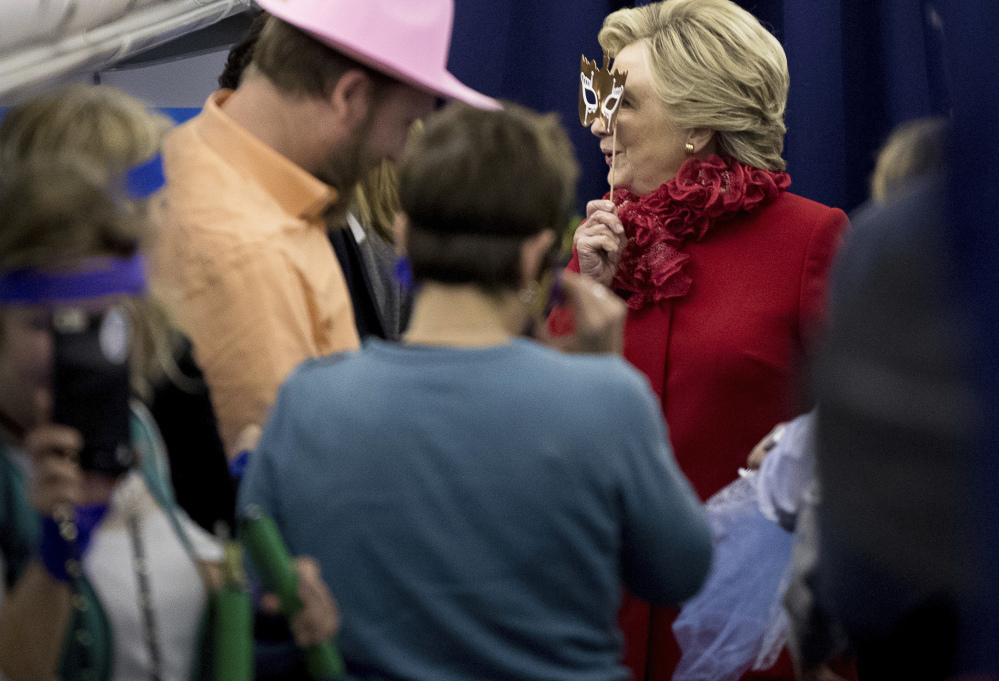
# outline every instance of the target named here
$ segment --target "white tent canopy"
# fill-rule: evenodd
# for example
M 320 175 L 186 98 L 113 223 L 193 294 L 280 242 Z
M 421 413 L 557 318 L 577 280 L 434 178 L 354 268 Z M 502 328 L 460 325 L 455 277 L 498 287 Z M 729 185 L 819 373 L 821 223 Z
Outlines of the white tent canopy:
M 249 9 L 251 0 L 1 0 L 0 6 L 0 103 L 8 103 L 47 84 L 69 75 L 106 68 L 126 58 L 210 25 Z

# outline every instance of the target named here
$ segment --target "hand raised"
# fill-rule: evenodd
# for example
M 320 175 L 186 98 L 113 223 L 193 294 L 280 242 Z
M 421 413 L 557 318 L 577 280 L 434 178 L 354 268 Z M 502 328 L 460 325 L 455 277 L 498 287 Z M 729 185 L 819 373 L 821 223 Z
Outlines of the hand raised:
M 312 557 L 299 557 L 295 559 L 296 570 L 298 574 L 298 594 L 303 606 L 302 610 L 295 616 L 291 623 L 291 628 L 297 644 L 302 647 L 318 644 L 334 637 L 339 628 L 339 614 L 335 602 L 322 578 L 318 563 Z
M 563 336 L 553 337 L 548 334 L 547 326 L 543 327 L 542 342 L 565 352 L 623 354 L 623 330 L 628 308 L 621 299 L 603 285 L 567 270 L 563 274 L 563 283 L 566 293 L 567 303 L 573 314 L 575 328 L 573 333 Z
M 617 215 L 618 208 L 610 200 L 594 200 L 587 203 L 587 217 L 579 226 L 574 234 L 573 243 L 579 261 L 581 274 L 605 286 L 609 286 L 612 281 L 622 254 L 628 242 L 623 225 Z
M 82 436 L 76 429 L 50 423 L 51 409 L 51 397 L 47 391 L 40 391 L 36 397 L 36 426 L 25 435 L 25 450 L 32 459 L 34 471 L 29 494 L 30 502 L 38 512 L 44 516 L 52 517 L 65 514 L 70 505 L 84 503 L 83 474 L 78 463 L 78 456 L 83 446 Z
M 751 470 L 759 470 L 764 460 L 769 453 L 776 445 L 785 432 L 787 425 L 786 421 L 777 425 L 758 443 L 754 447 L 747 459 L 747 468 Z

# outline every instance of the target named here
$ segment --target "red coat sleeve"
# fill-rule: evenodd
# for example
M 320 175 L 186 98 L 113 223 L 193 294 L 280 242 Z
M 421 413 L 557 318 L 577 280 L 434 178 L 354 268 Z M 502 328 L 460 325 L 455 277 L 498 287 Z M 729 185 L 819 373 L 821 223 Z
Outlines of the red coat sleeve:
M 813 227 L 802 269 L 800 285 L 800 309 L 799 327 L 801 335 L 800 341 L 807 354 L 811 355 L 822 332 L 826 321 L 830 273 L 834 259 L 844 240 L 849 224 L 846 214 L 839 209 L 829 208 L 818 216 Z
M 571 309 L 567 307 L 554 308 L 548 319 L 549 332 L 554 336 L 562 336 L 570 334 L 574 331 L 574 322 Z M 574 250 L 572 258 L 568 264 L 565 270 L 576 273 L 580 272 L 578 257 Z

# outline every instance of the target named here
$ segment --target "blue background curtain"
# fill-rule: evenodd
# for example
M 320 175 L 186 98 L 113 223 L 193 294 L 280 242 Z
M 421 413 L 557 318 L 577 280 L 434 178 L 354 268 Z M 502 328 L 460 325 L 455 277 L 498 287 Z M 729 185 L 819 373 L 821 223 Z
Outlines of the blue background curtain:
M 866 198 L 868 180 L 877 150 L 895 125 L 915 117 L 950 111 L 950 100 L 944 75 L 944 58 L 937 10 L 924 0 L 737 0 L 755 15 L 784 43 L 792 79 L 787 116 L 786 153 L 795 193 L 850 211 Z M 578 123 L 577 107 L 579 55 L 597 58 L 601 52 L 595 36 L 608 12 L 634 3 L 604 0 L 456 0 L 455 28 L 449 68 L 462 80 L 491 94 L 543 111 L 558 111 L 574 142 L 584 172 L 579 187 L 579 207 L 606 192 L 606 166 L 595 139 Z
M 578 193 L 580 211 L 588 200 L 601 197 L 608 189 L 606 182 L 607 167 L 595 137 L 579 123 L 577 105 L 580 54 L 585 54 L 592 59 L 602 54 L 596 37 L 605 16 L 612 10 L 632 3 L 594 0 L 455 0 L 455 23 L 449 61 L 449 69 L 465 83 L 488 94 L 524 105 L 536 110 L 557 112 L 573 142 L 582 170 Z

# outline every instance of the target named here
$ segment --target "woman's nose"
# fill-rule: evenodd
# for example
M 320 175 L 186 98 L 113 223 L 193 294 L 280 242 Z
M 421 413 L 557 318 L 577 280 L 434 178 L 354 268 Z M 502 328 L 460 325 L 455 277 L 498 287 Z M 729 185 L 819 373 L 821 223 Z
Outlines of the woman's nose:
M 591 124 L 590 129 L 592 134 L 598 137 L 605 137 L 608 133 L 606 127 L 601 117 L 597 117 L 595 121 Z

